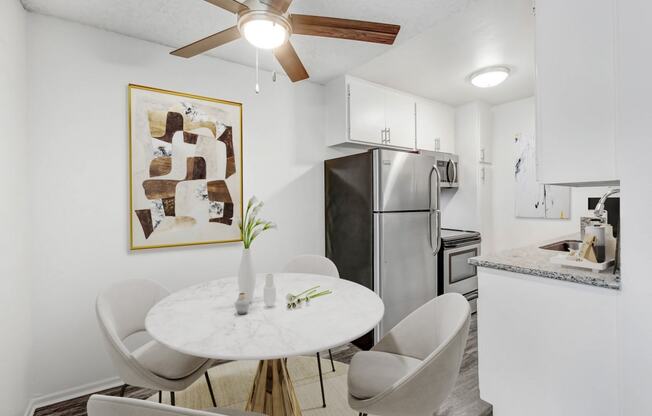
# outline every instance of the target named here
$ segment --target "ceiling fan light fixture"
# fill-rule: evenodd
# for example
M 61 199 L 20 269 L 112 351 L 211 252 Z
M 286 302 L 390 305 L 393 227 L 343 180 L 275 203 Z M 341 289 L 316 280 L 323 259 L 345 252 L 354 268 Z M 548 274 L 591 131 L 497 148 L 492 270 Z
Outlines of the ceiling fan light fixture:
M 290 26 L 286 19 L 281 16 L 267 13 L 249 13 L 247 16 L 243 16 L 238 25 L 242 34 L 248 42 L 258 49 L 274 49 L 280 47 L 288 40 L 290 33 Z
M 274 56 L 292 82 L 297 82 L 310 78 L 307 71 L 289 38 L 294 34 L 342 39 L 389 45 L 393 45 L 400 30 L 400 25 L 322 16 L 296 14 L 288 12 L 294 0 L 204 0 L 211 4 L 237 15 L 237 24 L 172 51 L 171 55 L 186 58 L 190 58 L 235 41 L 243 37 L 252 45 L 256 47 L 256 53 L 258 57 L 258 49 L 273 49 Z
M 473 73 L 468 77 L 472 85 L 481 88 L 488 88 L 497 86 L 506 80 L 510 74 L 510 69 L 505 66 L 494 66 L 490 67 L 484 68 Z

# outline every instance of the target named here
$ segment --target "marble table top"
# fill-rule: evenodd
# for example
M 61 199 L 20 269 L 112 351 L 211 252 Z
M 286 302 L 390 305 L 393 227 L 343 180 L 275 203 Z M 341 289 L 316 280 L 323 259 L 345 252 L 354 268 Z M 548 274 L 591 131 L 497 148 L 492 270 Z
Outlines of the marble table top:
M 172 294 L 161 301 L 150 310 L 146 318 L 146 329 L 154 339 L 172 349 L 189 355 L 224 360 L 277 359 L 291 356 L 311 354 L 343 345 L 365 334 L 376 326 L 384 314 L 384 304 L 374 292 L 358 284 L 346 280 L 317 275 L 286 273 L 274 273 L 274 279 L 277 290 L 277 302 L 275 307 L 267 308 L 263 302 L 264 274 L 258 274 L 253 302 L 247 315 L 240 316 L 236 314 L 234 305 L 238 291 L 237 277 L 232 277 L 211 281 L 187 288 Z M 332 294 L 311 300 L 310 304 L 293 310 L 287 310 L 285 297 L 287 293 L 299 293 L 319 284 L 321 290 L 331 289 Z

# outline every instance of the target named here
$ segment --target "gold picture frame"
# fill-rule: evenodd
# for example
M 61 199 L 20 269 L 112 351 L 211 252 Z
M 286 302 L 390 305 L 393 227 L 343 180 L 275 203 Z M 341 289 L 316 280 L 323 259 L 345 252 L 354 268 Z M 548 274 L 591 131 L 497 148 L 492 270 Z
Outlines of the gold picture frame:
M 130 250 L 137 250 L 238 242 L 242 241 L 237 223 L 243 216 L 243 107 L 242 103 L 134 84 L 128 84 L 129 129 L 129 186 Z

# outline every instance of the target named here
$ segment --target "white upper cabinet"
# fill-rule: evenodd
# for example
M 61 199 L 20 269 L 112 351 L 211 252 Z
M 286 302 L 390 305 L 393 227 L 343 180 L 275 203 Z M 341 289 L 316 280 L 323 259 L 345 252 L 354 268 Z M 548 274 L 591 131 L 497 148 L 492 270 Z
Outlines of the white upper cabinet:
M 326 86 L 327 112 L 327 135 L 328 145 L 332 146 L 349 143 L 408 149 L 416 149 L 416 131 L 415 100 L 413 96 L 375 84 L 348 76 L 344 76 L 334 80 Z
M 386 143 L 393 146 L 416 149 L 416 106 L 414 97 L 390 90 L 385 91 L 385 99 Z
M 450 106 L 423 98 L 417 98 L 417 148 L 421 150 L 439 151 L 449 153 L 455 153 L 455 109 Z
M 350 128 L 349 135 L 350 139 L 357 141 L 380 144 L 384 142 L 386 134 L 385 99 L 385 91 L 372 85 L 360 82 L 350 82 L 348 86 L 349 101 L 349 116 Z
M 583 185 L 612 183 L 618 180 L 614 153 L 615 145 L 615 100 L 614 5 L 613 0 L 547 0 L 536 2 L 536 87 L 537 109 L 537 177 L 540 182 L 554 184 L 570 184 Z

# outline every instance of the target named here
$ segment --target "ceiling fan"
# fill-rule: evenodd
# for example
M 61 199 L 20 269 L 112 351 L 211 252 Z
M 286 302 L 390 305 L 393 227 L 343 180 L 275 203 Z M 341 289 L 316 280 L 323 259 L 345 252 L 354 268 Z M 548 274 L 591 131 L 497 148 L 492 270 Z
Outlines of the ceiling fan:
M 399 25 L 326 17 L 296 14 L 291 14 L 287 12 L 293 0 L 248 0 L 243 3 L 235 0 L 204 0 L 218 7 L 237 14 L 237 25 L 214 34 L 171 52 L 172 55 L 189 58 L 238 39 L 243 36 L 254 46 L 261 49 L 272 49 L 275 56 L 290 79 L 295 82 L 307 79 L 309 75 L 289 40 L 291 34 L 318 36 L 385 44 L 393 44 L 400 29 Z

